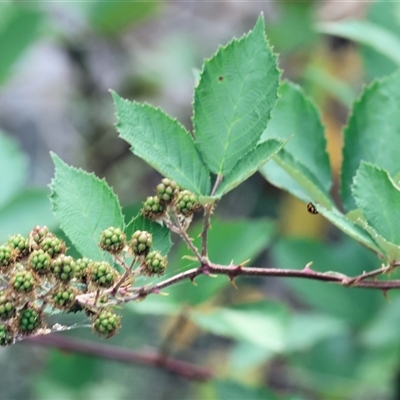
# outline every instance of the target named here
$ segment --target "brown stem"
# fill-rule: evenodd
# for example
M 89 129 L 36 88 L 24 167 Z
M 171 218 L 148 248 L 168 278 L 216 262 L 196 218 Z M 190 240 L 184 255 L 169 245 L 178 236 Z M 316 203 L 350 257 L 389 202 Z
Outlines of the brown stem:
M 170 358 L 161 358 L 159 354 L 155 353 L 142 353 L 130 351 L 130 350 L 109 345 L 74 339 L 58 334 L 49 334 L 49 335 L 30 337 L 20 343 L 27 343 L 49 347 L 53 347 L 66 352 L 71 352 L 84 354 L 92 356 L 100 357 L 116 361 L 144 365 L 154 367 L 161 368 L 187 379 L 201 381 L 207 381 L 213 377 L 212 372 L 204 368 L 182 361 Z
M 374 289 L 378 289 L 386 291 L 392 289 L 400 288 L 400 280 L 382 281 L 375 281 L 365 280 L 367 277 L 363 274 L 353 277 L 338 273 L 324 273 L 315 271 L 308 267 L 308 266 L 301 270 L 282 269 L 272 268 L 265 268 L 245 267 L 232 265 L 226 266 L 208 263 L 175 275 L 155 285 L 146 287 L 138 288 L 137 292 L 124 298 L 122 302 L 128 302 L 134 300 L 145 298 L 148 294 L 158 294 L 161 290 L 178 282 L 188 279 L 192 281 L 199 275 L 222 274 L 226 275 L 232 280 L 238 276 L 257 276 L 290 277 L 314 280 L 333 283 L 348 287 L 354 287 Z M 378 275 L 378 270 L 374 270 L 368 277 Z M 383 272 L 385 270 L 379 269 Z

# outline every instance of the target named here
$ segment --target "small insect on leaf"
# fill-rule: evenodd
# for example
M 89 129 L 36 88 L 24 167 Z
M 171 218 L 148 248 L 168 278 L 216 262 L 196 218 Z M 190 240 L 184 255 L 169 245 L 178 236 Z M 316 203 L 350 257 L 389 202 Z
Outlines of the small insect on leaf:
M 311 203 L 311 202 L 307 204 L 307 211 L 312 214 L 318 214 L 318 212 L 315 207 L 313 203 Z

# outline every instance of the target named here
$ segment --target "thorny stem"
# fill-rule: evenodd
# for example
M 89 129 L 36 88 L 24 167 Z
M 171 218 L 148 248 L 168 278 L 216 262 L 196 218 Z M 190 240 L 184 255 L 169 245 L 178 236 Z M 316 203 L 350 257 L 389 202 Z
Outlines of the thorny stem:
M 123 267 L 125 271 L 123 275 L 116 284 L 115 284 L 110 293 L 113 297 L 116 294 L 123 283 L 130 275 L 131 271 L 131 267 L 128 267 L 125 262 L 118 257 L 116 256 L 114 256 L 115 259 L 118 264 Z
M 291 277 L 314 280 L 332 283 L 347 287 L 353 287 L 375 289 L 386 291 L 392 289 L 400 288 L 400 280 L 380 281 L 365 280 L 370 277 L 374 277 L 386 271 L 384 267 L 366 274 L 362 274 L 354 277 L 347 276 L 343 274 L 337 274 L 318 272 L 313 270 L 308 266 L 301 270 L 269 268 L 265 268 L 245 267 L 233 265 L 225 266 L 211 263 L 207 263 L 200 266 L 178 274 L 156 284 L 151 286 L 145 286 L 141 288 L 137 288 L 136 292 L 121 299 L 121 303 L 145 298 L 150 294 L 158 294 L 165 288 L 187 279 L 193 280 L 200 275 L 220 274 L 227 275 L 232 282 L 238 276 L 252 276 Z
M 205 205 L 204 210 L 204 221 L 202 233 L 201 235 L 202 239 L 202 257 L 205 258 L 207 257 L 207 240 L 208 232 L 210 225 L 210 219 L 214 205 L 214 203 L 210 203 Z M 222 181 L 223 177 L 221 174 L 218 174 L 213 188 L 211 192 L 211 196 L 213 196 L 218 188 Z

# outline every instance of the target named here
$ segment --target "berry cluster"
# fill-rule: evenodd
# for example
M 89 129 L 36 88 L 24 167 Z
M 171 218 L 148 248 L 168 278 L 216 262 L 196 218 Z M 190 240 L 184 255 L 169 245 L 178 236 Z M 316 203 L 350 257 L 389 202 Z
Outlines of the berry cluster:
M 189 218 L 197 211 L 201 210 L 201 206 L 196 195 L 187 190 L 180 190 L 176 182 L 165 177 L 156 188 L 156 196 L 151 196 L 146 199 L 143 204 L 142 211 L 143 216 L 146 218 L 157 221 L 167 218 L 168 212 L 176 213 L 179 217 L 179 214 L 185 218 Z
M 114 313 L 114 307 L 128 300 L 123 296 L 130 296 L 136 289 L 131 287 L 139 275 L 150 277 L 164 275 L 167 265 L 167 257 L 153 249 L 153 235 L 145 230 L 136 230 L 128 240 L 122 227 L 109 227 L 101 233 L 98 244 L 101 249 L 108 253 L 106 260 L 93 260 L 86 257 L 75 259 L 66 253 L 66 243 L 44 226 L 35 226 L 26 238 L 19 234 L 9 237 L 6 243 L 0 245 L 0 346 L 5 346 L 30 335 L 49 332 L 46 328 L 45 317 L 57 310 L 68 313 L 84 312 L 92 321 L 92 331 L 104 338 L 109 338 L 117 333 L 121 325 L 121 317 Z M 183 233 L 190 222 L 193 214 L 201 209 L 197 196 L 186 190 L 180 190 L 174 181 L 164 178 L 156 189 L 156 195 L 146 198 L 141 212 L 144 217 L 164 223 L 176 233 Z

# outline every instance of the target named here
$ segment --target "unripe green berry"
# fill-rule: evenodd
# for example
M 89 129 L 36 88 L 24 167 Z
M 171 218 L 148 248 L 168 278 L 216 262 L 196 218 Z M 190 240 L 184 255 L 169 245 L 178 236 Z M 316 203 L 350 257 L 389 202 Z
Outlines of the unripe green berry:
M 0 270 L 5 271 L 14 263 L 16 259 L 17 251 L 15 251 L 13 247 L 7 244 L 4 244 L 0 246 Z
M 0 346 L 4 347 L 5 346 L 12 344 L 14 340 L 14 333 L 12 327 L 9 325 L 1 323 L 0 326 Z
M 50 234 L 45 237 L 44 237 L 40 243 L 40 248 L 51 256 L 51 258 L 54 258 L 61 254 L 64 254 L 66 250 L 66 246 L 64 241 L 58 238 L 54 235 Z
M 163 204 L 170 204 L 174 199 L 178 193 L 179 189 L 179 188 L 175 181 L 171 180 L 167 178 L 163 178 L 160 184 L 156 186 L 157 195 Z
M 29 234 L 29 246 L 32 248 L 37 249 L 39 244 L 40 244 L 44 237 L 46 237 L 50 232 L 47 226 L 42 226 L 44 227 L 39 226 L 35 226 L 31 232 Z
M 198 201 L 197 196 L 188 190 L 184 190 L 180 192 L 179 191 L 175 204 L 177 212 L 181 214 L 186 217 L 191 216 L 195 212 L 199 211 L 201 209 L 201 205 Z
M 21 334 L 26 335 L 30 335 L 37 331 L 37 330 L 43 326 L 42 314 L 40 310 L 33 306 L 28 306 L 28 307 L 20 311 L 16 324 L 16 330 Z
M 52 300 L 53 304 L 54 307 L 63 310 L 70 310 L 71 308 L 74 304 L 77 291 L 74 288 L 62 285 L 55 289 L 55 290 L 52 296 Z
M 27 238 L 19 234 L 17 234 L 12 236 L 8 238 L 7 244 L 16 250 L 16 260 L 19 260 L 29 254 L 29 242 Z
M 154 196 L 150 196 L 143 202 L 142 213 L 145 218 L 152 220 L 156 220 L 164 216 L 166 210 L 164 205 L 162 203 L 158 197 Z
M 29 263 L 28 265 L 36 272 L 41 275 L 42 275 L 46 274 L 50 272 L 51 260 L 51 256 L 46 252 L 42 249 L 38 249 L 40 250 L 33 250 L 29 258 Z
M 83 283 L 87 283 L 87 282 L 89 271 L 88 266 L 94 261 L 88 258 L 84 257 L 79 259 L 75 260 L 76 264 L 76 268 L 75 275 L 76 280 Z
M 7 320 L 15 316 L 16 310 L 16 304 L 15 299 L 11 296 L 13 295 L 8 295 L 4 292 L 0 292 L 0 319 L 5 320 Z
M 90 271 L 89 279 L 92 284 L 98 287 L 108 288 L 112 286 L 116 281 L 117 275 L 116 271 L 109 263 L 105 262 L 92 262 L 89 267 Z
M 162 254 L 158 251 L 151 251 L 146 257 L 143 267 L 143 272 L 144 274 L 149 276 L 158 275 L 158 276 L 163 275 L 167 266 L 168 260 L 167 262 L 167 257 L 160 255 Z
M 51 265 L 51 269 L 53 273 L 60 281 L 67 282 L 71 280 L 74 276 L 75 271 L 76 267 L 76 264 L 74 260 L 71 256 L 67 256 L 62 254 L 52 261 Z
M 121 317 L 114 313 L 108 310 L 103 310 L 94 317 L 92 328 L 95 333 L 104 338 L 109 338 L 115 335 L 118 331 L 121 325 Z
M 122 251 L 126 244 L 126 236 L 124 232 L 123 232 L 121 228 L 110 227 L 102 232 L 99 245 L 102 249 L 113 254 L 117 254 Z
M 152 234 L 146 231 L 142 231 L 138 230 L 133 233 L 130 244 L 130 249 L 134 255 L 139 256 L 148 254 L 152 245 Z
M 20 269 L 14 272 L 10 279 L 10 284 L 13 290 L 17 293 L 31 293 L 35 289 L 36 279 L 35 275 L 30 271 Z

